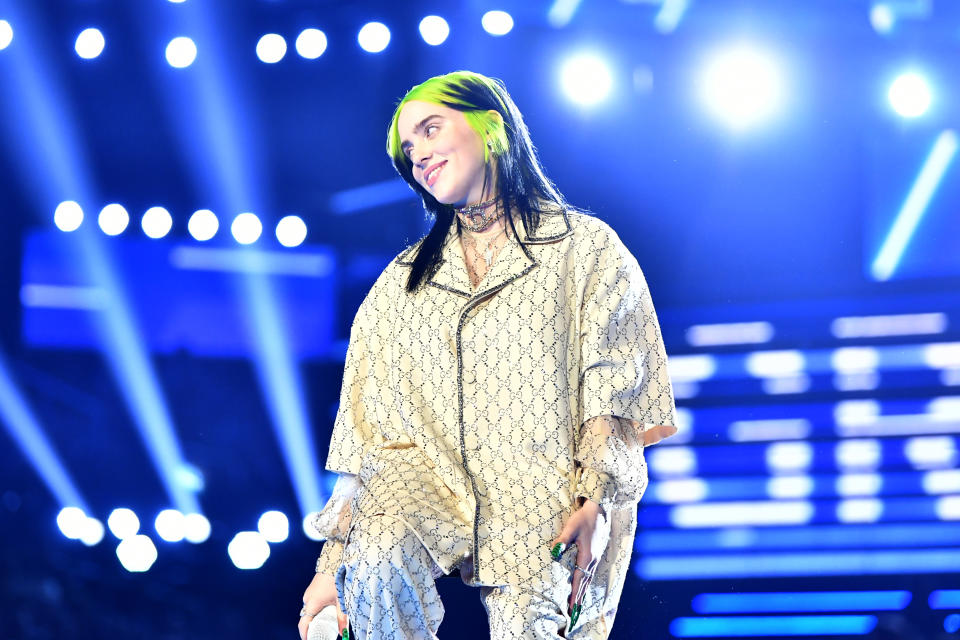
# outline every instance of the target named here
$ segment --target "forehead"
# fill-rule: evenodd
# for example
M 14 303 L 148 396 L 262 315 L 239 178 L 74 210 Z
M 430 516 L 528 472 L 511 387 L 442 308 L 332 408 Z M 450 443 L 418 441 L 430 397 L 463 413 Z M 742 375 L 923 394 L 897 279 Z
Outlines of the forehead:
M 437 115 L 447 118 L 453 118 L 460 114 L 460 112 L 451 108 L 444 106 L 417 100 L 412 100 L 404 104 L 399 115 L 397 123 L 398 129 L 401 139 L 408 139 L 415 134 L 416 127 L 425 119 L 433 115 Z

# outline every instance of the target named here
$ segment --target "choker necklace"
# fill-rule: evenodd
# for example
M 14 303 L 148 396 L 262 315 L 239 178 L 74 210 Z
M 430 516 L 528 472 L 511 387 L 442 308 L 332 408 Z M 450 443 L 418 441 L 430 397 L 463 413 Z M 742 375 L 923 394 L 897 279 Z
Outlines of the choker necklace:
M 485 210 L 495 203 L 497 199 L 496 197 L 486 201 L 459 208 L 455 207 L 454 209 L 461 221 L 462 226 L 470 231 L 479 232 L 489 228 L 491 224 L 501 217 L 501 213 L 496 209 L 488 214 Z M 470 222 L 465 221 L 469 218 Z

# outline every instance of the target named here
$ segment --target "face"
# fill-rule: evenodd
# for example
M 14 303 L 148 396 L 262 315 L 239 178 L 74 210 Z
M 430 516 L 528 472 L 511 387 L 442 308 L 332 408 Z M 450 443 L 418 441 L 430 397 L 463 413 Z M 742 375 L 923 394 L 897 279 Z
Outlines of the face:
M 492 189 L 492 185 L 488 185 L 486 195 L 483 191 L 485 170 L 484 161 L 484 142 L 479 134 L 470 127 L 462 112 L 445 106 L 413 100 L 405 104 L 397 118 L 402 150 L 412 162 L 413 178 L 440 203 L 461 206 L 482 201 Z

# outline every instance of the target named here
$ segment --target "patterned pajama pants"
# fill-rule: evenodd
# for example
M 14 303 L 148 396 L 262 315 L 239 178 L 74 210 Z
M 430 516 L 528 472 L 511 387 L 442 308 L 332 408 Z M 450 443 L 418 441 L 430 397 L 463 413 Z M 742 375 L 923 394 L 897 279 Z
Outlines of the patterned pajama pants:
M 357 640 L 416 639 L 435 639 L 445 611 L 434 581 L 443 574 L 414 533 L 398 518 L 380 514 L 356 522 L 344 548 L 344 560 L 335 578 L 341 608 L 349 618 L 352 632 Z M 487 614 L 492 640 L 602 639 L 606 637 L 598 605 L 588 598 L 575 628 L 568 633 L 567 601 L 572 585 L 568 582 L 554 584 L 541 591 L 510 586 L 480 587 L 482 602 Z M 575 557 L 575 548 L 571 548 L 560 559 L 572 570 Z

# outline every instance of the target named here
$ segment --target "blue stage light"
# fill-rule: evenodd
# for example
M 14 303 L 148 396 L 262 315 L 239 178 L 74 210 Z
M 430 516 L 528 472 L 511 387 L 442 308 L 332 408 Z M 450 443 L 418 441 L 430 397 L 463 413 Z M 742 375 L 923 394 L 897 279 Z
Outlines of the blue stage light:
M 204 542 L 210 537 L 211 531 L 211 525 L 208 519 L 204 515 L 197 513 L 192 513 L 185 516 L 184 525 L 184 529 L 185 539 L 189 542 L 196 544 Z
M 129 223 L 129 215 L 125 208 L 119 204 L 113 203 L 105 206 L 101 211 L 98 218 L 98 223 L 102 231 L 106 234 L 112 236 L 118 235 L 126 229 Z
M 279 511 L 271 510 L 262 514 L 258 521 L 258 530 L 268 542 L 277 543 L 287 540 L 289 533 L 289 521 L 285 514 Z
M 944 630 L 949 633 L 954 633 L 960 630 L 960 614 L 951 614 L 946 616 L 944 620 Z
M 305 535 L 310 539 L 316 541 L 321 540 L 321 536 L 312 525 L 312 523 L 318 512 L 310 512 L 302 519 L 302 529 Z
M 117 508 L 112 511 L 108 517 L 107 521 L 107 525 L 112 534 L 117 538 L 121 540 L 134 536 L 139 532 L 140 524 L 139 518 L 131 509 L 125 508 Z
M 228 554 L 234 565 L 238 568 L 247 570 L 260 568 L 268 558 L 270 554 L 269 544 L 262 534 L 252 531 L 237 533 L 228 545 Z
M 738 47 L 718 54 L 705 68 L 700 85 L 702 99 L 706 107 L 714 116 L 734 129 L 741 129 L 765 121 L 775 113 L 783 101 L 783 90 L 780 72 L 776 63 L 768 54 L 746 47 Z
M 276 226 L 276 237 L 281 244 L 286 247 L 297 247 L 303 243 L 307 234 L 307 226 L 300 217 L 293 215 L 283 217 Z
M 419 30 L 423 39 L 427 44 L 435 46 L 441 44 L 448 38 L 450 31 L 449 25 L 442 17 L 434 15 L 430 15 L 423 18 L 419 25 Z
M 82 223 L 84 215 L 82 209 L 79 204 L 73 201 L 64 201 L 57 206 L 54 215 L 54 223 L 61 231 L 68 232 L 72 232 L 79 228 Z
M 391 35 L 388 27 L 382 23 L 378 22 L 369 22 L 362 27 L 358 33 L 357 39 L 361 48 L 370 53 L 379 53 L 386 49 L 391 39 Z
M 511 15 L 505 11 L 497 10 L 493 10 L 485 13 L 481 19 L 481 23 L 485 31 L 494 36 L 501 36 L 510 32 L 514 25 L 514 21 Z
M 928 600 L 928 604 L 931 609 L 939 610 L 946 609 L 960 609 L 960 590 L 936 590 L 930 593 Z
M 547 18 L 549 24 L 555 28 L 563 28 L 569 24 L 580 5 L 582 0 L 555 0 L 548 11 Z
M 692 601 L 692 609 L 699 614 L 756 613 L 769 613 L 780 612 L 787 613 L 849 611 L 897 611 L 905 609 L 913 599 L 910 591 L 891 590 L 887 591 L 794 592 L 732 593 L 706 593 L 695 596 Z
M 261 37 L 256 46 L 256 52 L 258 57 L 262 62 L 270 64 L 276 63 L 283 59 L 287 50 L 287 45 L 285 40 L 281 35 L 273 33 L 268 33 Z
M 244 245 L 248 245 L 257 241 L 262 233 L 262 224 L 258 217 L 252 213 L 240 213 L 234 220 L 231 226 L 231 232 L 235 240 L 239 243 Z
M 0 50 L 6 49 L 12 42 L 14 33 L 12 27 L 8 21 L 4 20 L 0 20 Z
M 168 542 L 178 542 L 184 539 L 185 535 L 185 517 L 181 512 L 174 509 L 165 509 L 159 513 L 155 520 L 155 529 L 162 539 Z
M 80 539 L 86 546 L 91 547 L 102 541 L 105 531 L 103 524 L 98 520 L 92 517 L 88 517 L 84 523 Z
M 932 91 L 926 79 L 920 74 L 913 72 L 908 72 L 902 74 L 895 79 L 889 88 L 888 97 L 890 104 L 899 115 L 906 118 L 916 118 L 927 112 L 932 101 Z
M 219 227 L 219 222 L 215 214 L 209 210 L 203 209 L 195 212 L 188 221 L 188 231 L 195 240 L 202 241 L 207 241 L 215 236 Z
M 104 49 L 105 45 L 105 40 L 103 35 L 97 28 L 89 28 L 82 31 L 78 36 L 75 43 L 75 48 L 76 52 L 81 58 L 88 59 L 92 59 L 98 57 Z
M 173 68 L 185 68 L 190 66 L 195 60 L 197 56 L 197 49 L 196 45 L 192 39 L 184 36 L 180 36 L 172 39 L 168 44 L 165 51 L 166 60 Z
M 172 218 L 169 212 L 163 207 L 156 206 L 148 209 L 144 214 L 141 221 L 141 225 L 144 232 L 147 236 L 153 239 L 158 239 L 167 235 L 170 231 L 172 227 Z
M 613 83 L 611 71 L 605 61 L 598 56 L 591 54 L 579 54 L 567 60 L 561 67 L 561 85 L 566 96 L 572 101 L 580 105 L 587 106 L 599 103 L 609 95 Z
M 661 7 L 654 20 L 654 27 L 661 33 L 671 33 L 675 31 L 688 7 L 690 0 L 663 0 Z
M 156 547 L 151 539 L 145 535 L 140 534 L 122 540 L 117 546 L 116 554 L 123 567 L 130 572 L 144 572 L 150 569 L 156 560 L 158 555 Z
M 762 616 L 685 618 L 677 618 L 670 623 L 670 631 L 676 638 L 706 637 L 815 636 L 856 635 L 865 635 L 876 627 L 877 617 L 869 615 L 835 615 L 833 616 Z
M 320 57 L 326 50 L 328 43 L 327 37 L 323 31 L 313 28 L 309 28 L 303 30 L 298 36 L 295 42 L 295 47 L 299 55 L 306 59 L 315 59 Z
M 56 519 L 58 527 L 63 535 L 70 539 L 79 539 L 83 533 L 84 528 L 86 524 L 87 516 L 79 507 L 69 506 L 60 510 Z
M 871 8 L 869 16 L 871 24 L 876 31 L 881 34 L 888 34 L 893 30 L 896 21 L 896 17 L 890 5 L 886 3 L 876 3 Z

